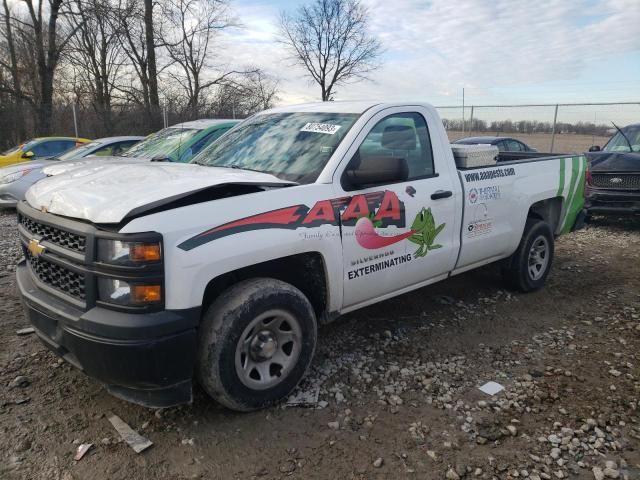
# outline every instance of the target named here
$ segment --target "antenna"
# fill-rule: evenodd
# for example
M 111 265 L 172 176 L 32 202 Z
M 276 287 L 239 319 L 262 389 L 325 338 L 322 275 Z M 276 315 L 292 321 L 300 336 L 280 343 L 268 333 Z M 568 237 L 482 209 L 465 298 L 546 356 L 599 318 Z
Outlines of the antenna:
M 630 154 L 631 153 L 633 153 L 633 148 L 631 143 L 629 139 L 623 131 L 612 121 L 613 122 L 611 122 L 618 131 L 623 137 L 626 141 L 629 147 Z
M 179 161 L 182 155 L 181 149 L 182 137 L 184 129 L 184 122 L 181 122 L 180 127 L 180 132 L 178 148 L 178 161 Z

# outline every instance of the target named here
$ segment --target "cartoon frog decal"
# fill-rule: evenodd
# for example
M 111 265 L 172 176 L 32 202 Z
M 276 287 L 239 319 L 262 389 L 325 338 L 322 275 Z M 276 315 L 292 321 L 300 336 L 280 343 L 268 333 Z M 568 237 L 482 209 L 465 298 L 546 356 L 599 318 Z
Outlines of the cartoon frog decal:
M 433 244 L 437 236 L 444 228 L 446 224 L 443 223 L 436 227 L 435 219 L 430 208 L 427 209 L 423 207 L 416 216 L 411 226 L 411 231 L 416 232 L 407 239 L 420 246 L 414 254 L 415 257 L 423 257 L 427 255 L 428 251 L 442 248 L 441 244 Z

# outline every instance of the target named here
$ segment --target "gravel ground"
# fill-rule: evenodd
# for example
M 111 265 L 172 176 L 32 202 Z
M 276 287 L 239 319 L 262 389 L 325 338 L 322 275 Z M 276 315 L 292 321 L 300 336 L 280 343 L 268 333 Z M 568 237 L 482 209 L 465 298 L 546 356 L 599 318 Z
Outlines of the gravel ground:
M 554 268 L 545 289 L 529 295 L 503 291 L 496 266 L 490 266 L 353 313 L 320 330 L 319 349 L 311 371 L 297 393 L 320 399 L 314 408 L 284 406 L 249 414 L 235 414 L 215 405 L 199 389 L 191 406 L 154 411 L 131 405 L 109 396 L 100 386 L 47 351 L 34 335 L 18 336 L 15 331 L 26 326 L 16 293 L 13 272 L 20 253 L 16 247 L 15 214 L 0 213 L 0 384 L 6 386 L 0 390 L 0 478 L 71 479 L 247 478 L 354 479 L 398 478 L 423 479 L 640 479 L 640 220 L 599 220 L 587 229 L 561 238 L 557 244 Z M 120 438 L 106 418 L 113 412 L 155 444 L 137 455 Z M 480 392 L 477 388 L 490 380 L 506 387 L 493 397 Z M 80 462 L 72 459 L 79 443 L 95 444 Z

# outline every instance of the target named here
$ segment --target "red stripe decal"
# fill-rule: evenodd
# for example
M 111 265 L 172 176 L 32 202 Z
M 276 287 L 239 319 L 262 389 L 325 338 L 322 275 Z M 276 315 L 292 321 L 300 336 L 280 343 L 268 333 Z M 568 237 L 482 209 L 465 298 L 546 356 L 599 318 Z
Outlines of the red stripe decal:
M 222 231 L 237 227 L 259 224 L 280 225 L 287 225 L 298 221 L 301 217 L 301 215 L 297 213 L 303 205 L 297 205 L 259 214 L 222 225 L 201 233 L 196 238 L 212 233 L 216 233 Z

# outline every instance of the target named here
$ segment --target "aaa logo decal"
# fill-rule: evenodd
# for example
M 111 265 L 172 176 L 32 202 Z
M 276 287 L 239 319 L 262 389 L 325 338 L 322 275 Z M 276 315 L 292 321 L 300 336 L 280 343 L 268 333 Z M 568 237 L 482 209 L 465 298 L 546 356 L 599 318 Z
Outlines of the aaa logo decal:
M 379 227 L 385 227 L 393 225 L 400 227 L 405 227 L 405 212 L 404 205 L 393 191 L 379 191 L 365 194 L 318 201 L 310 208 L 305 205 L 297 205 L 269 211 L 223 224 L 205 231 L 181 243 L 178 247 L 187 251 L 214 240 L 238 233 L 256 230 L 277 228 L 282 229 L 313 228 L 325 224 L 352 226 L 356 225 L 357 221 L 364 217 L 370 218 Z
M 359 245 L 367 249 L 379 249 L 407 239 L 419 246 L 414 256 L 419 257 L 426 255 L 428 251 L 442 246 L 434 243 L 435 237 L 444 229 L 445 223 L 436 227 L 431 210 L 423 208 L 415 218 L 409 231 L 397 235 L 389 236 L 380 235 L 375 229 L 393 226 L 405 228 L 405 206 L 393 191 L 380 191 L 366 194 L 318 201 L 310 208 L 304 205 L 296 205 L 266 212 L 226 223 L 205 231 L 181 243 L 178 247 L 187 251 L 214 240 L 238 233 L 263 229 L 285 229 L 312 228 L 327 224 L 347 226 L 355 226 L 355 237 Z

